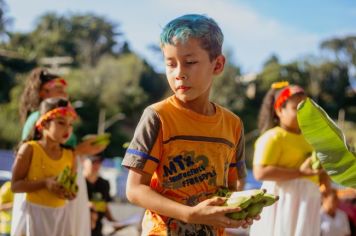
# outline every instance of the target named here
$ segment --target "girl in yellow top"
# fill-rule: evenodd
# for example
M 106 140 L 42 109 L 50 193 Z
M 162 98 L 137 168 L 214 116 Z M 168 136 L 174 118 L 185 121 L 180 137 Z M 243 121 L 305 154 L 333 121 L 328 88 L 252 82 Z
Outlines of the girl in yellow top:
M 280 199 L 277 203 L 269 207 L 265 208 L 261 214 L 261 220 L 257 222 L 251 227 L 250 234 L 252 236 L 262 235 L 271 236 L 291 236 L 320 235 L 319 229 L 320 221 L 319 213 L 320 205 L 320 195 L 318 185 L 318 171 L 310 169 L 310 157 L 313 150 L 303 137 L 299 128 L 296 115 L 297 113 L 297 106 L 306 96 L 304 91 L 301 87 L 294 85 L 289 85 L 286 81 L 282 88 L 276 87 L 282 83 L 274 84 L 264 98 L 259 117 L 259 128 L 262 134 L 258 139 L 255 145 L 253 172 L 256 179 L 264 181 L 262 187 L 272 194 L 279 195 Z
M 68 199 L 74 199 L 74 195 L 63 188 L 55 179 L 63 169 L 68 166 L 73 169 L 74 159 L 73 151 L 63 146 L 71 134 L 73 129 L 72 124 L 76 117 L 76 113 L 66 100 L 58 98 L 51 98 L 45 100 L 41 103 L 40 110 L 41 115 L 35 126 L 32 140 L 23 143 L 18 150 L 13 167 L 12 184 L 12 191 L 16 193 L 22 192 L 26 192 L 26 200 L 23 207 L 24 213 L 20 221 L 19 229 L 24 229 L 26 232 L 15 232 L 15 235 L 21 235 L 26 234 L 27 236 L 38 235 L 46 235 L 67 236 L 71 234 L 70 231 L 69 208 L 65 207 Z

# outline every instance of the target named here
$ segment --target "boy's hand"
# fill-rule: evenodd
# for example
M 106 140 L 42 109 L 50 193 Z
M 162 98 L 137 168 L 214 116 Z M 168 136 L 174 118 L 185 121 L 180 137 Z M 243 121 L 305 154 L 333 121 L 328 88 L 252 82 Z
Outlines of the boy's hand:
M 247 227 L 250 223 L 245 220 L 240 221 L 231 219 L 224 215 L 228 213 L 241 211 L 239 207 L 222 206 L 225 202 L 227 198 L 217 197 L 213 197 L 215 198 L 208 199 L 191 208 L 191 211 L 188 216 L 187 223 L 200 224 L 211 225 L 215 227 L 234 228 L 241 227 Z
M 299 168 L 300 173 L 304 176 L 309 176 L 316 175 L 320 174 L 321 170 L 317 169 L 316 170 L 312 169 L 311 165 L 312 159 L 311 161 L 311 157 L 310 157 L 306 159 Z
M 253 224 L 253 220 L 260 220 L 260 215 L 257 215 L 253 218 L 246 218 L 246 223 L 242 225 L 243 228 L 247 228 L 251 225 Z

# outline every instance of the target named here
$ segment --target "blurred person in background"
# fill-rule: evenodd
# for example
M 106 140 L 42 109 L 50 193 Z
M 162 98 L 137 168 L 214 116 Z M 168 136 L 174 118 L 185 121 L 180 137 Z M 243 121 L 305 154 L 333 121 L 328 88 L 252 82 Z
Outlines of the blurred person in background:
M 260 110 L 258 127 L 261 133 L 255 144 L 255 149 L 253 163 L 253 171 L 254 175 L 257 180 L 263 181 L 262 187 L 269 193 L 279 196 L 279 200 L 273 205 L 263 210 L 261 214 L 261 220 L 252 225 L 250 231 L 250 236 L 259 236 L 264 235 L 268 236 L 285 235 L 292 236 L 320 235 L 320 210 L 321 198 L 319 190 L 319 178 L 320 170 L 315 170 L 311 168 L 311 156 L 314 148 L 307 142 L 301 133 L 297 119 L 297 105 L 306 98 L 306 93 L 302 88 L 296 85 L 291 85 L 287 82 L 274 83 L 265 96 Z
M 339 199 L 337 195 L 337 192 L 334 188 L 329 191 L 324 191 L 322 194 L 322 206 L 320 211 L 321 219 L 321 236 L 347 236 L 351 235 L 350 225 L 346 213 L 339 209 L 338 210 Z
M 111 213 L 108 203 L 112 201 L 110 194 L 110 185 L 108 181 L 100 176 L 99 172 L 102 165 L 103 157 L 99 155 L 92 155 L 94 156 L 89 156 L 85 159 L 83 164 L 84 168 L 83 173 L 86 180 L 88 197 L 90 202 L 89 206 L 91 214 L 91 236 L 103 236 L 102 231 L 103 225 L 102 221 L 104 217 L 108 220 L 112 222 L 116 222 Z
M 345 212 L 347 215 L 349 220 L 351 232 L 351 235 L 356 235 L 356 189 L 352 188 L 340 188 L 342 189 L 337 189 L 337 195 L 339 199 L 338 206 L 338 208 Z
M 11 181 L 6 181 L 0 188 L 0 236 L 10 236 L 11 230 L 11 219 L 13 203 L 13 194 L 11 190 Z
M 63 98 L 68 99 L 68 95 L 66 91 L 67 83 L 65 79 L 58 75 L 51 73 L 45 68 L 38 67 L 32 70 L 26 80 L 20 103 L 20 114 L 21 122 L 24 122 L 22 133 L 22 140 L 25 140 L 29 135 L 40 115 L 38 109 L 42 100 L 49 98 Z M 88 201 L 85 180 L 82 174 L 82 165 L 79 157 L 77 160 L 77 174 L 78 172 L 77 182 L 79 189 L 76 199 L 70 202 L 69 207 L 71 211 L 71 217 L 73 218 L 72 231 L 74 235 L 90 235 L 90 220 L 89 211 L 87 208 Z M 65 144 L 75 149 L 75 156 L 80 157 L 86 155 L 93 155 L 102 151 L 106 147 L 101 145 L 92 145 L 95 136 L 78 144 L 76 134 L 75 136 L 74 131 Z M 17 228 L 19 221 L 19 217 L 21 214 L 21 207 L 24 201 L 24 194 L 15 194 L 13 214 L 12 225 L 12 236 L 15 228 Z
M 59 182 L 56 178 L 68 167 L 73 174 L 76 174 L 75 157 L 73 149 L 64 145 L 69 138 L 73 130 L 73 122 L 77 119 L 77 115 L 67 100 L 60 98 L 49 98 L 42 101 L 40 105 L 40 118 L 36 123 L 29 138 L 20 142 L 19 147 L 16 151 L 16 157 L 12 169 L 11 190 L 16 193 L 25 193 L 25 200 L 21 207 L 22 211 L 19 217 L 18 225 L 14 229 L 14 235 L 19 236 L 28 235 L 26 236 L 49 235 L 64 236 L 73 235 L 71 224 L 74 223 L 70 214 L 71 212 L 68 203 L 76 197 L 77 191 L 73 191 Z

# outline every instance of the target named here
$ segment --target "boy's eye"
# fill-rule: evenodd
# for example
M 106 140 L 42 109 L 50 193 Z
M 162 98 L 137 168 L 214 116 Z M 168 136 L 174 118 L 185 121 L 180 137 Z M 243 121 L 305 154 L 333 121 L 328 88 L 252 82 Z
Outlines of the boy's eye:
M 195 64 L 198 62 L 196 61 L 187 61 L 186 64 L 190 65 Z
M 174 65 L 174 63 L 169 62 L 165 64 L 167 65 L 165 66 L 169 67 L 173 67 Z

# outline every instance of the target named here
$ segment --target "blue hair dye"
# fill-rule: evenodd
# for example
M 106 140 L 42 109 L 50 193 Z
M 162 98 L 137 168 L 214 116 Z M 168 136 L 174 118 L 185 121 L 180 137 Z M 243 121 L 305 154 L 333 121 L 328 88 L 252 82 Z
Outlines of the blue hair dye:
M 222 53 L 223 34 L 220 28 L 214 20 L 203 15 L 195 14 L 188 14 L 177 18 L 168 23 L 163 29 L 160 38 L 161 47 L 167 44 L 173 45 L 177 42 L 183 43 L 187 42 L 191 38 L 199 40 L 202 47 L 205 50 L 209 53 L 210 60 L 214 59 Z

